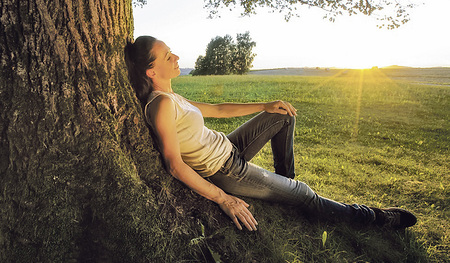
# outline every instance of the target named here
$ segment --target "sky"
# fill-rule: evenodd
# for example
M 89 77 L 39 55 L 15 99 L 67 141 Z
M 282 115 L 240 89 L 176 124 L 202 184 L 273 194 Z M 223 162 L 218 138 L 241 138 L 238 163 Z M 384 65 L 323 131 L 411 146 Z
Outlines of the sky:
M 393 65 L 416 67 L 434 67 L 443 66 L 450 67 L 450 17 L 448 13 L 450 9 L 450 0 L 422 0 L 423 4 L 411 9 L 409 22 L 394 30 L 380 29 L 376 26 L 381 23 L 375 18 L 362 15 L 352 16 L 339 16 L 334 23 L 324 19 L 325 12 L 317 8 L 301 7 L 299 17 L 293 17 L 286 23 L 283 14 L 270 12 L 266 9 L 259 8 L 256 15 L 242 17 L 239 7 L 231 11 L 224 9 L 220 11 L 220 18 L 208 19 L 208 10 L 204 8 L 204 0 L 147 0 L 147 5 L 133 8 L 135 27 L 134 36 L 151 35 L 163 41 L 171 48 L 172 52 L 180 57 L 179 64 L 181 68 L 194 68 L 198 56 L 205 54 L 206 47 L 213 37 L 229 35 L 235 39 L 237 34 L 249 31 L 252 39 L 257 44 L 253 51 L 256 55 L 252 69 L 264 69 L 294 67 L 370 68 L 374 66 L 382 67 Z M 421 0 L 409 0 L 417 3 Z

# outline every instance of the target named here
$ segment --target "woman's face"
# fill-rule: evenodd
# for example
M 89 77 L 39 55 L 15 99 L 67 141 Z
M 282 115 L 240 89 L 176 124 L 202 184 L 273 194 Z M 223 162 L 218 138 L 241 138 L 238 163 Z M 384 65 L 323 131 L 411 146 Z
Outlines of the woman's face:
M 154 67 L 150 70 L 151 72 L 149 73 L 151 78 L 167 79 L 171 79 L 177 77 L 180 73 L 180 71 L 178 63 L 179 57 L 171 52 L 169 47 L 162 41 L 157 40 L 154 45 L 151 52 L 155 53 L 156 58 L 154 62 Z

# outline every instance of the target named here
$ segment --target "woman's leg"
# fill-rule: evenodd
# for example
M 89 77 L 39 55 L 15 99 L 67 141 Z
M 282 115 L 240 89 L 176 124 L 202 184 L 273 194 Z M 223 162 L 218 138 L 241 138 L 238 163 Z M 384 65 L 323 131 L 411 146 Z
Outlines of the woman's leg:
M 245 123 L 227 136 L 230 140 L 238 149 L 242 158 L 249 161 L 256 155 L 266 143 L 270 140 L 273 154 L 275 173 L 291 178 L 295 177 L 294 164 L 293 143 L 293 139 L 295 124 L 295 117 L 287 115 L 272 113 L 262 112 Z
M 273 173 L 248 162 L 240 157 L 237 151 L 233 151 L 231 158 L 227 161 L 222 169 L 214 175 L 209 178 L 212 182 L 225 191 L 232 194 L 266 200 L 296 206 L 302 209 L 310 215 L 316 216 L 323 219 L 364 223 L 371 223 L 376 219 L 373 210 L 366 206 L 362 205 L 350 205 L 341 203 L 319 196 L 305 183 L 287 178 L 283 176 Z

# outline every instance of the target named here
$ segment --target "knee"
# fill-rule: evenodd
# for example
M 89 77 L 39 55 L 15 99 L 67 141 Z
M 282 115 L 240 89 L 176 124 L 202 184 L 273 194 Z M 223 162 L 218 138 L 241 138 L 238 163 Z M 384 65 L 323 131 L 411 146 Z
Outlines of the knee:
M 266 115 L 262 117 L 267 118 L 271 118 L 275 121 L 273 122 L 279 121 L 283 121 L 287 123 L 288 124 L 294 124 L 295 126 L 296 118 L 295 116 L 291 116 L 287 114 L 271 113 L 263 112 L 262 114 Z
M 287 114 L 278 114 L 280 119 L 281 119 L 285 122 L 287 126 L 295 126 L 296 121 L 296 117 L 295 116 L 291 116 Z
M 296 117 L 294 116 L 285 115 L 288 117 L 286 117 L 290 125 L 295 125 L 296 121 Z

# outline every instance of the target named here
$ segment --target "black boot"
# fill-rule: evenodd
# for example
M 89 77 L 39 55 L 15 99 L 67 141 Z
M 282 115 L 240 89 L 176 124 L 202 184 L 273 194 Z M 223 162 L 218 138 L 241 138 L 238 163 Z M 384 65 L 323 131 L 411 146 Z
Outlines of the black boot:
M 398 208 L 392 208 L 382 209 L 378 208 L 370 207 L 375 213 L 376 218 L 373 224 L 382 227 L 388 227 L 396 229 L 403 229 L 407 227 L 413 226 L 417 222 L 417 218 L 410 212 L 404 209 Z

